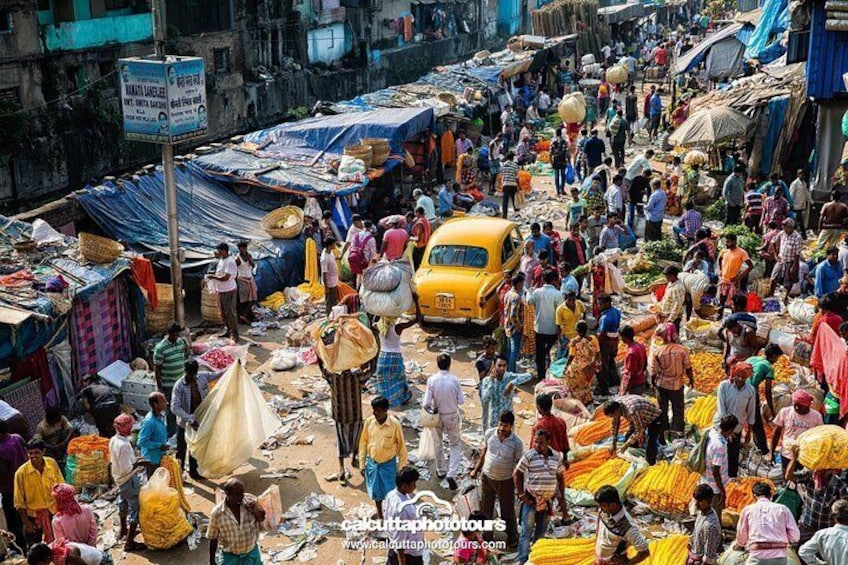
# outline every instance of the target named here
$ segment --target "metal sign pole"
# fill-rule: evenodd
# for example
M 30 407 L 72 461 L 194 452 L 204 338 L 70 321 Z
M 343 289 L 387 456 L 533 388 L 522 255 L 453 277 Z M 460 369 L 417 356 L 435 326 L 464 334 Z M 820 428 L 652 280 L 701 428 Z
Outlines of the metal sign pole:
M 179 236 L 177 196 L 174 168 L 174 148 L 169 142 L 162 145 L 162 159 L 166 198 L 166 209 L 168 232 L 171 276 L 174 304 L 174 318 L 181 328 L 185 328 L 185 314 L 182 290 L 183 283 L 182 277 Z M 165 6 L 163 0 L 152 0 L 152 15 L 153 19 L 155 54 L 163 61 L 166 57 L 165 47 L 166 31 L 166 23 Z

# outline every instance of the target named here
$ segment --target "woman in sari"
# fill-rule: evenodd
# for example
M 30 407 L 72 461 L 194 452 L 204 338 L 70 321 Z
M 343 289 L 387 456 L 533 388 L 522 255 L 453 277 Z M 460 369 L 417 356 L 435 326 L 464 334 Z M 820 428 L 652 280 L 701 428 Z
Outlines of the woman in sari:
M 469 147 L 466 153 L 460 156 L 458 160 L 457 175 L 457 180 L 460 184 L 463 192 L 470 192 L 476 185 L 476 175 L 477 177 L 476 167 L 473 156 L 473 148 Z
M 569 356 L 564 374 L 564 378 L 573 398 L 580 400 L 585 405 L 590 405 L 593 400 L 590 384 L 600 364 L 600 350 L 597 338 L 588 334 L 588 326 L 586 322 L 581 320 L 576 325 L 577 336 L 569 343 Z

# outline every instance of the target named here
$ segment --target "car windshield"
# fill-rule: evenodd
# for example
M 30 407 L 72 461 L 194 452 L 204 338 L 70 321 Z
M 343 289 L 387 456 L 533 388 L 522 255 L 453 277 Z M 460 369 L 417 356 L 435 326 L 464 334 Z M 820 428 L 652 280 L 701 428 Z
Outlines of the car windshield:
M 431 266 L 450 266 L 480 268 L 485 268 L 488 262 L 488 253 L 484 248 L 458 245 L 437 245 L 432 248 L 429 257 L 429 262 Z

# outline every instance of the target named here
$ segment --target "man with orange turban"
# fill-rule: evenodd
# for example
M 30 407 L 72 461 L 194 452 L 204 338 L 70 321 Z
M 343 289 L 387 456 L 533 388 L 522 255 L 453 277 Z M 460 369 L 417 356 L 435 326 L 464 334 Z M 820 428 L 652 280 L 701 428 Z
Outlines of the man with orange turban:
M 811 410 L 813 398 L 811 394 L 805 390 L 799 389 L 792 394 L 792 406 L 783 407 L 777 414 L 774 421 L 776 427 L 772 439 L 770 456 L 776 458 L 778 445 L 782 439 L 781 462 L 785 473 L 790 460 L 794 459 L 792 447 L 796 445 L 798 436 L 803 432 L 809 429 L 823 424 L 823 417 L 817 410 Z

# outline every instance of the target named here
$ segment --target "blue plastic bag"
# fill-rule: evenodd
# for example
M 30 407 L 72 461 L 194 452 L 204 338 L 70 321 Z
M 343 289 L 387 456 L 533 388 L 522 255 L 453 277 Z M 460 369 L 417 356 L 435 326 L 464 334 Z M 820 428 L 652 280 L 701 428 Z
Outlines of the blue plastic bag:
M 568 163 L 566 167 L 565 174 L 565 178 L 566 184 L 571 185 L 576 181 L 576 177 L 574 169 L 571 163 Z

